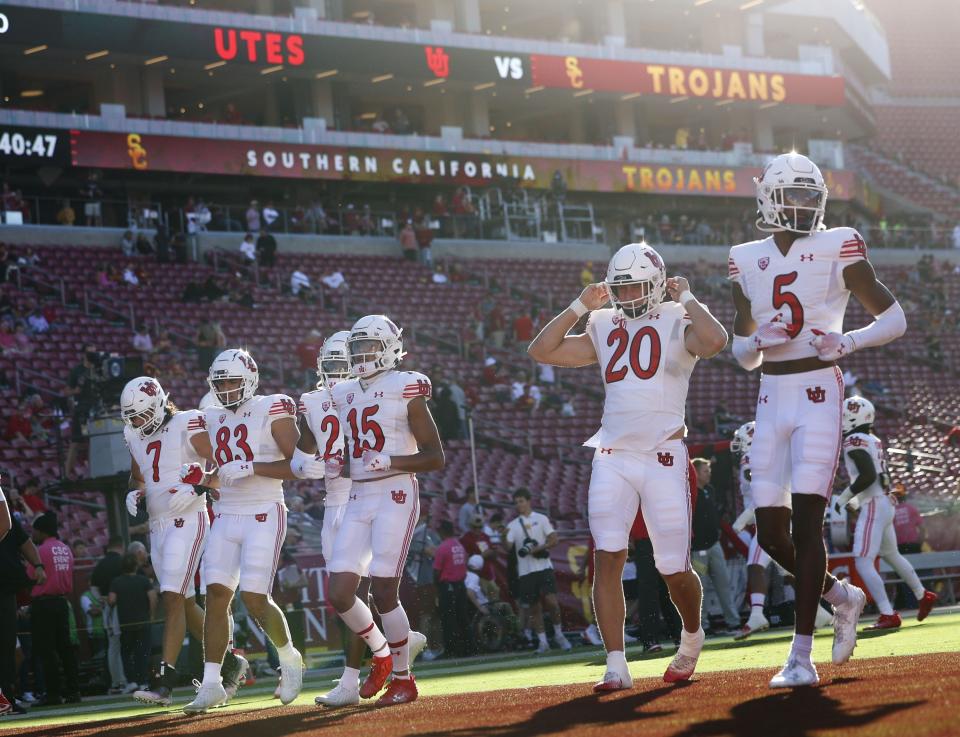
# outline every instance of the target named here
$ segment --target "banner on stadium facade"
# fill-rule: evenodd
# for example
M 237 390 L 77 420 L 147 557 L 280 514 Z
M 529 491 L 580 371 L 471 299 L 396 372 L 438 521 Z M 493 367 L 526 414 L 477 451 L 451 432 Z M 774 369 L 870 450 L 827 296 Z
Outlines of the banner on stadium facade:
M 692 166 L 644 163 L 639 161 L 570 159 L 382 149 L 193 138 L 73 130 L 72 162 L 74 166 L 209 174 L 419 184 L 485 186 L 516 186 L 548 190 L 556 171 L 562 175 L 571 191 L 742 197 L 755 197 L 753 179 L 760 171 L 755 167 Z M 825 172 L 832 199 L 849 200 L 863 193 L 863 186 L 851 171 L 837 170 Z
M 827 106 L 841 106 L 845 104 L 844 79 L 839 76 L 788 74 L 766 71 L 674 65 L 600 59 L 574 56 L 554 56 L 531 54 L 530 61 L 532 84 L 543 87 L 614 92 L 643 95 L 700 98 L 704 99 Z

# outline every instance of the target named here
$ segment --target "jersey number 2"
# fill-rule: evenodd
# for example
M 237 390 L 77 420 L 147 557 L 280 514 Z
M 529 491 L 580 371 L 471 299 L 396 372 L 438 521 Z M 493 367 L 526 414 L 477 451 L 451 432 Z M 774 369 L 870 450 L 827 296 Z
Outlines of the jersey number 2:
M 243 423 L 235 427 L 233 433 L 238 450 L 243 452 L 244 457 L 240 458 L 239 454 L 235 456 L 229 444 L 231 432 L 229 427 L 223 426 L 216 432 L 216 445 L 214 456 L 218 466 L 222 466 L 236 459 L 248 461 L 254 460 L 254 455 L 247 442 L 248 429 Z
M 610 332 L 607 339 L 607 346 L 616 345 L 604 373 L 606 383 L 611 384 L 621 381 L 626 377 L 628 370 L 627 366 L 615 367 L 626 351 L 629 342 L 630 353 L 629 358 L 630 367 L 638 378 L 644 380 L 649 379 L 655 375 L 659 367 L 661 355 L 661 345 L 659 335 L 654 327 L 647 325 L 638 330 L 631 343 L 628 331 L 622 327 L 617 328 Z M 648 364 L 646 368 L 642 367 L 640 363 L 640 347 L 647 336 L 650 340 L 650 351 Z
M 357 409 L 351 409 L 348 414 L 348 420 L 350 425 L 352 438 L 352 457 L 360 460 L 365 450 L 382 451 L 385 445 L 385 439 L 381 425 L 371 419 L 379 409 L 379 405 L 373 405 L 363 409 L 359 429 L 357 419 Z M 369 433 L 373 433 L 373 444 L 365 440 L 361 442 L 360 436 L 361 432 L 365 436 Z
M 782 274 L 774 277 L 772 302 L 775 310 L 785 306 L 789 307 L 791 315 L 787 332 L 790 338 L 795 338 L 802 330 L 804 322 L 804 314 L 803 307 L 795 293 L 781 290 L 782 288 L 795 282 L 798 276 L 798 272 L 794 271 L 787 274 Z
M 328 414 L 322 419 L 320 427 L 321 431 L 328 431 L 328 436 L 323 455 L 324 460 L 333 457 L 333 449 L 340 437 L 341 432 L 339 419 L 336 415 Z

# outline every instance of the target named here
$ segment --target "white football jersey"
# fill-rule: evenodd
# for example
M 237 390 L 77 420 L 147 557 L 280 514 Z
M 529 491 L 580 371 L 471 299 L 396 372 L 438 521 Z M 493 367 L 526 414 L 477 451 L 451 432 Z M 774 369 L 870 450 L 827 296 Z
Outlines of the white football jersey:
M 585 331 L 594 345 L 605 387 L 605 401 L 600 430 L 583 444 L 590 447 L 617 448 L 649 451 L 684 427 L 685 407 L 691 373 L 698 358 L 685 348 L 685 330 L 691 321 L 684 308 L 678 302 L 666 301 L 645 317 L 625 321 L 615 309 L 604 309 L 591 312 Z
M 842 444 L 845 467 L 851 483 L 858 477 L 858 471 L 856 465 L 850 456 L 851 451 L 859 449 L 866 451 L 874 464 L 877 477 L 873 483 L 857 495 L 857 499 L 862 503 L 874 497 L 885 494 L 884 484 L 888 473 L 882 441 L 874 435 L 869 433 L 853 433 L 843 438 Z
M 336 407 L 333 403 L 331 392 L 324 387 L 301 395 L 299 409 L 316 440 L 319 456 L 324 459 L 344 453 L 344 434 Z M 351 487 L 350 478 L 339 477 L 325 482 L 326 489 L 325 506 L 335 506 L 345 504 L 348 500 Z
M 818 232 L 795 240 L 786 256 L 781 254 L 772 236 L 732 247 L 728 258 L 728 278 L 738 283 L 751 305 L 752 318 L 759 325 L 772 321 L 779 313 L 784 322 L 791 325 L 791 340 L 784 344 L 764 349 L 764 361 L 781 361 L 816 356 L 818 351 L 809 343 L 816 333 L 842 332 L 844 314 L 850 294 L 844 283 L 843 270 L 849 265 L 867 258 L 866 244 L 854 228 L 840 227 Z
M 289 397 L 282 394 L 253 396 L 233 410 L 217 407 L 206 407 L 204 413 L 214 458 L 219 467 L 235 460 L 269 462 L 280 460 L 284 457 L 272 435 L 272 425 L 276 420 L 296 417 L 296 403 Z M 282 480 L 252 475 L 241 479 L 230 485 L 220 485 L 220 500 L 213 504 L 216 513 L 247 514 L 259 511 L 268 503 L 284 503 Z
M 190 508 L 179 514 L 172 514 L 169 509 L 169 496 L 180 482 L 180 471 L 183 464 L 198 462 L 204 465 L 205 461 L 197 454 L 190 439 L 206 430 L 203 414 L 198 409 L 176 412 L 160 429 L 147 438 L 141 438 L 138 432 L 129 426 L 124 427 L 124 439 L 144 479 L 147 512 L 151 520 L 175 517 L 183 517 L 205 509 L 205 497 L 198 495 Z
M 337 383 L 332 389 L 333 401 L 337 408 L 342 426 L 350 447 L 350 475 L 353 480 L 380 478 L 397 475 L 397 471 L 369 472 L 363 469 L 362 457 L 364 450 L 373 450 L 390 455 L 412 455 L 418 452 L 418 445 L 409 425 L 407 406 L 412 399 L 419 397 L 431 398 L 432 386 L 429 379 L 419 372 L 390 370 L 369 380 L 353 379 Z

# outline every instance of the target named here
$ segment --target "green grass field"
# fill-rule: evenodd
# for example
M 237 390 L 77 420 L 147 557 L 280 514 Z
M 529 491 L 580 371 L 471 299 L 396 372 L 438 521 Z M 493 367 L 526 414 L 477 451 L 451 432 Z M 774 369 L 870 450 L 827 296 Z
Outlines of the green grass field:
M 416 670 L 421 697 L 506 689 L 594 682 L 602 675 L 605 661 L 600 648 L 576 648 L 572 653 L 538 657 L 530 654 L 491 657 L 456 663 L 448 661 L 419 665 Z M 859 659 L 960 651 L 960 611 L 935 613 L 922 624 L 906 618 L 900 631 L 878 634 L 861 632 L 854 658 Z M 127 697 L 95 698 L 70 708 L 42 709 L 25 716 L 0 718 L 0 731 L 6 728 L 48 727 L 107 719 L 128 720 L 151 714 L 178 711 L 191 697 L 192 692 L 186 688 L 176 691 L 176 704 L 168 709 L 153 709 L 135 704 Z M 708 639 L 698 666 L 698 673 L 718 672 L 752 668 L 771 668 L 771 675 L 782 665 L 789 649 L 791 633 L 785 629 L 760 634 L 744 642 L 733 642 L 731 638 Z M 223 712 L 261 709 L 277 705 L 272 698 L 275 680 L 262 678 L 255 687 L 242 689 L 237 698 Z M 627 650 L 633 678 L 659 678 L 673 654 L 673 647 L 667 647 L 661 654 L 642 656 L 637 648 Z M 312 704 L 315 696 L 330 689 L 340 670 L 308 672 L 304 691 L 295 703 L 299 705 Z M 830 660 L 831 632 L 824 629 L 815 639 L 814 658 L 818 663 Z

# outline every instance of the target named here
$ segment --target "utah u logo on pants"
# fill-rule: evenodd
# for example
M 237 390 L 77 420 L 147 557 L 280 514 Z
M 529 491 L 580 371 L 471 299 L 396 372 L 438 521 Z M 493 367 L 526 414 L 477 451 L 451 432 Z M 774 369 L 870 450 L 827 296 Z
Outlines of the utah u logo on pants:
M 404 504 L 406 500 L 407 496 L 406 492 L 403 490 L 391 490 L 391 497 L 394 502 L 398 504 Z
M 174 523 L 176 528 L 182 528 L 184 525 L 184 519 L 180 518 L 175 518 Z
M 823 403 L 826 398 L 826 392 L 822 387 L 818 386 L 814 388 L 806 388 L 807 398 L 814 403 Z
M 266 522 L 267 520 L 267 513 L 259 513 L 255 515 L 255 517 L 256 521 L 261 522 Z
M 657 454 L 657 459 L 660 464 L 666 467 L 670 467 L 673 466 L 674 458 L 672 454 L 668 452 L 663 453 L 659 452 Z

